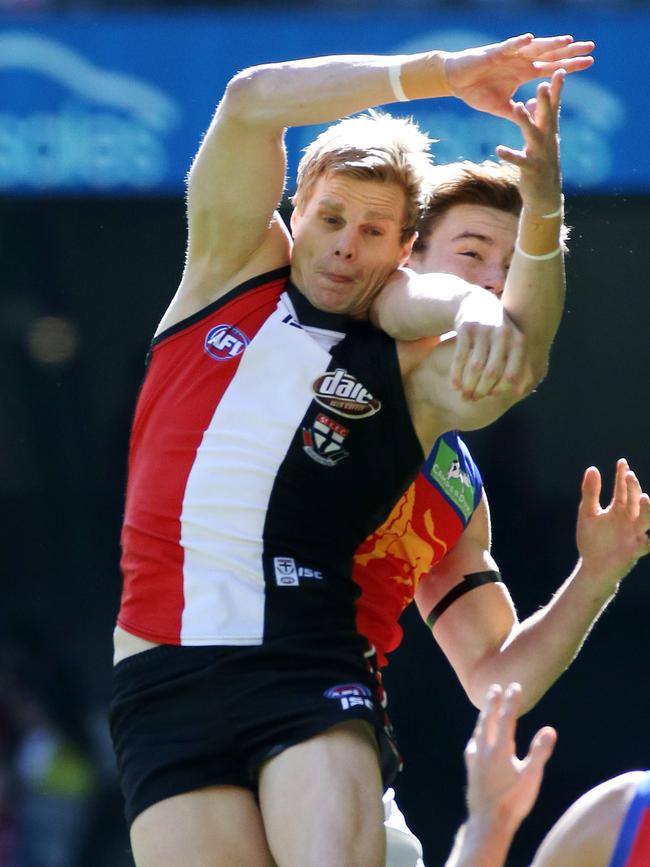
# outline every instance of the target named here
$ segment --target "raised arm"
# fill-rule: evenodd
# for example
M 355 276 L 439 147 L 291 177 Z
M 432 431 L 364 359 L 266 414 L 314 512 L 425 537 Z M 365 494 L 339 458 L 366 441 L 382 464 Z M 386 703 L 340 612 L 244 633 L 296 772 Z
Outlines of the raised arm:
M 503 324 L 489 327 L 476 314 L 478 289 L 459 301 L 456 322 L 457 338 L 454 346 L 447 345 L 425 356 L 424 361 L 413 369 L 411 388 L 423 408 L 430 401 L 432 425 L 441 415 L 448 428 L 471 429 L 487 425 L 538 384 L 546 373 L 550 351 L 562 314 L 565 292 L 562 233 L 563 221 L 559 151 L 558 120 L 564 71 L 554 73 L 551 82 L 538 85 L 533 115 L 520 103 L 514 109 L 515 119 L 522 131 L 524 146 L 521 152 L 499 147 L 498 152 L 504 159 L 517 165 L 520 171 L 520 190 L 523 202 L 514 251 L 501 299 Z M 438 326 L 434 285 L 438 281 L 448 284 L 450 275 L 422 275 L 419 279 L 417 296 L 406 304 L 400 304 L 397 295 L 407 296 L 402 278 L 389 281 L 386 303 L 375 317 L 396 337 L 400 328 L 409 339 L 424 337 L 431 323 Z M 431 279 L 432 289 L 428 297 L 424 282 Z
M 523 713 L 537 702 L 574 659 L 595 622 L 616 592 L 621 580 L 633 567 L 639 558 L 649 553 L 650 499 L 623 458 L 617 465 L 613 496 L 605 510 L 600 507 L 600 474 L 593 466 L 585 472 L 577 523 L 578 564 L 547 605 L 519 623 L 504 583 L 489 583 L 465 593 L 441 612 L 433 624 L 433 635 L 445 653 L 471 700 L 478 705 L 490 683 L 506 684 L 516 679 L 522 686 L 521 708 Z M 416 601 L 423 618 L 431 623 L 431 613 L 454 588 L 465 588 L 468 575 L 497 568 L 489 552 L 489 533 L 485 513 L 477 511 L 459 543 L 418 587 Z
M 546 763 L 553 751 L 557 736 L 555 730 L 550 727 L 541 728 L 533 738 L 527 755 L 521 760 L 517 757 L 515 739 L 520 689 L 518 684 L 512 683 L 503 691 L 499 685 L 494 685 L 488 690 L 482 711 L 465 751 L 465 760 L 468 780 L 467 793 L 468 818 L 457 834 L 454 847 L 444 867 L 501 867 L 504 863 L 514 835 L 536 801 Z
M 495 103 L 495 92 L 501 109 L 510 101 L 512 86 L 541 73 L 534 64 L 555 64 L 558 52 L 572 69 L 586 68 L 591 59 L 579 56 L 590 43 L 574 43 L 569 36 L 538 41 L 528 34 L 501 44 L 467 52 L 430 52 L 401 56 L 332 56 L 257 66 L 244 70 L 230 81 L 190 170 L 188 185 L 189 237 L 185 273 L 165 325 L 225 293 L 230 287 L 254 273 L 288 263 L 289 237 L 275 212 L 285 184 L 285 156 L 283 138 L 285 128 L 331 121 L 374 105 L 396 102 L 406 86 L 409 97 L 435 97 L 455 94 L 489 111 Z M 480 81 L 491 76 L 495 79 L 488 98 L 480 95 Z M 503 77 L 503 69 L 510 70 L 510 76 Z M 454 81 L 453 88 L 446 79 L 449 75 Z

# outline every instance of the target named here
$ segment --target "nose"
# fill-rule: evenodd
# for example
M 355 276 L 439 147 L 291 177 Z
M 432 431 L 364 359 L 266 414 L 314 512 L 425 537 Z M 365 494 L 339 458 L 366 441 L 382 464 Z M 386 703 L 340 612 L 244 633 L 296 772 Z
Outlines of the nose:
M 485 289 L 491 292 L 498 297 L 502 295 L 504 288 L 507 272 L 505 267 L 501 265 L 493 265 L 483 275 L 481 283 Z
M 337 233 L 335 249 L 334 252 L 336 256 L 350 261 L 354 257 L 356 250 L 356 240 L 354 231 L 351 227 L 347 227 Z

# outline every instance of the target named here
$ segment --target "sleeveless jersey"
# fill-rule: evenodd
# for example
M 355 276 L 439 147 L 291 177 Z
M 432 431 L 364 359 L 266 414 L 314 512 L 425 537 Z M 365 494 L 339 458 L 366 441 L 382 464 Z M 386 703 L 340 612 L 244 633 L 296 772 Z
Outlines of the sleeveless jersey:
M 384 523 L 364 541 L 355 554 L 353 576 L 362 591 L 356 603 L 358 629 L 376 649 L 379 666 L 387 663 L 386 654 L 397 647 L 401 641 L 403 632 L 398 620 L 402 612 L 413 599 L 419 580 L 429 572 L 456 543 L 467 526 L 482 496 L 482 478 L 468 448 L 456 432 L 448 432 L 437 440 L 416 479 L 397 503 Z
M 354 599 L 358 591 L 351 578 L 353 552 L 414 479 L 423 458 L 404 396 L 395 342 L 367 322 L 316 310 L 288 280 L 288 268 L 254 278 L 155 338 L 132 427 L 122 549 L 123 592 L 118 622 L 125 630 L 155 642 L 192 645 L 254 645 L 272 639 L 298 635 L 356 633 Z
M 650 863 L 650 771 L 646 771 L 645 777 L 639 784 L 625 816 L 612 858 L 609 867 L 647 867 Z

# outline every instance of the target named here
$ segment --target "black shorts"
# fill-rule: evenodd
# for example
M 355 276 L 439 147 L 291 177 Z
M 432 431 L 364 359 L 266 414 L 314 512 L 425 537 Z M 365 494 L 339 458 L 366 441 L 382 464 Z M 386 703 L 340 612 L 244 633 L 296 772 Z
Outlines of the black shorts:
M 139 813 L 158 801 L 187 791 L 218 784 L 238 785 L 255 791 L 260 764 L 288 747 L 344 721 L 355 719 L 368 721 L 376 732 L 385 787 L 390 785 L 402 765 L 387 715 L 381 678 L 370 657 L 365 657 L 358 647 L 342 648 L 328 640 L 311 638 L 258 647 L 185 647 L 163 645 L 127 658 L 115 666 L 110 724 L 129 826 Z

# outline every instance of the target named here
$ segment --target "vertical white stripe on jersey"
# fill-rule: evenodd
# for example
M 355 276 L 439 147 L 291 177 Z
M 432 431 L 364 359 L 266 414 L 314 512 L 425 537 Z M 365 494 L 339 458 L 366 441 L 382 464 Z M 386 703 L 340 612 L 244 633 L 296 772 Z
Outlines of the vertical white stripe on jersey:
M 287 312 L 283 299 L 245 350 L 236 373 L 221 400 L 204 435 L 187 482 L 181 516 L 181 543 L 185 551 L 183 574 L 185 603 L 182 617 L 181 643 L 188 645 L 213 644 L 261 644 L 264 632 L 264 582 L 262 564 L 262 537 L 268 503 L 276 475 L 313 395 L 310 384 L 327 369 L 330 354 L 303 330 L 282 321 Z

